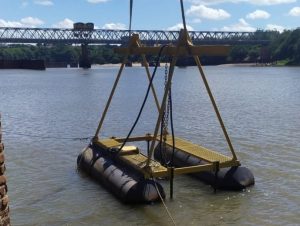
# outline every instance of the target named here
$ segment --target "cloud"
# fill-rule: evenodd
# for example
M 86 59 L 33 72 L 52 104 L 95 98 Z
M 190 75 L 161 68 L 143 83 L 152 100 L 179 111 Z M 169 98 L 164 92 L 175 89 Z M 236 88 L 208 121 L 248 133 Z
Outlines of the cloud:
M 271 16 L 268 12 L 261 10 L 257 10 L 253 12 L 248 14 L 246 17 L 246 18 L 255 20 L 256 19 L 267 19 Z
M 109 23 L 105 24 L 102 28 L 104 29 L 115 30 L 123 30 L 127 29 L 125 24 L 119 23 Z
M 1 19 L 0 20 L 0 26 L 3 27 L 29 27 L 33 28 L 44 24 L 44 22 L 38 18 L 28 17 L 24 18 L 23 18 L 19 21 L 8 21 Z
M 280 32 L 280 33 L 284 31 L 286 29 L 282 26 L 273 24 L 267 24 L 266 29 L 267 30 L 275 30 Z
M 227 26 L 225 26 L 220 30 L 225 31 L 237 31 L 252 32 L 257 30 L 257 29 L 251 26 L 242 18 L 240 18 L 238 23 Z
M 175 31 L 179 31 L 177 30 L 183 29 L 183 24 L 181 23 L 179 23 L 171 27 L 169 27 L 165 30 Z M 187 24 L 187 29 L 190 31 L 194 31 L 194 28 L 188 25 Z
M 198 18 L 214 20 L 223 20 L 229 18 L 231 15 L 229 13 L 222 9 L 215 9 L 207 7 L 203 5 L 192 5 L 187 11 L 187 15 L 194 16 Z
M 255 5 L 275 5 L 284 4 L 296 2 L 298 0 L 250 0 L 245 2 L 248 2 Z
M 110 0 L 87 0 L 87 2 L 94 4 L 103 3 L 108 1 Z
M 34 3 L 39 5 L 48 6 L 54 5 L 54 4 L 52 0 L 35 0 Z
M 199 18 L 196 18 L 192 20 L 192 23 L 201 23 L 203 21 Z
M 60 21 L 57 23 L 52 25 L 52 27 L 57 28 L 73 28 L 74 21 L 70 20 L 72 19 L 65 18 L 64 20 Z
M 293 3 L 297 1 L 298 0 L 209 0 L 211 1 L 203 0 L 187 0 L 193 4 L 213 5 L 215 5 L 223 3 L 238 3 L 242 2 L 251 4 L 256 5 L 275 5 L 282 4 Z
M 44 24 L 44 22 L 38 18 L 28 17 L 24 18 L 23 18 L 20 20 L 22 24 L 26 27 L 36 27 Z
M 289 15 L 292 16 L 300 16 L 300 7 L 296 7 L 292 8 L 289 12 Z
M 1 19 L 0 20 L 0 27 L 21 27 L 23 26 L 20 22 L 16 21 L 8 21 Z

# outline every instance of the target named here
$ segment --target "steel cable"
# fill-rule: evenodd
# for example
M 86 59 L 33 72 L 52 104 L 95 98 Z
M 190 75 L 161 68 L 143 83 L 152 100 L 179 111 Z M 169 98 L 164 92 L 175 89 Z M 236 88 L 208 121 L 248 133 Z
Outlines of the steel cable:
M 153 83 L 154 78 L 159 64 L 163 49 L 169 45 L 163 45 L 160 49 L 159 53 L 157 57 L 155 67 L 153 72 L 147 89 L 146 94 L 141 107 L 139 111 L 138 115 L 135 121 L 123 143 L 119 149 L 119 152 L 124 147 L 132 133 L 141 115 L 147 100 L 149 95 L 150 89 Z

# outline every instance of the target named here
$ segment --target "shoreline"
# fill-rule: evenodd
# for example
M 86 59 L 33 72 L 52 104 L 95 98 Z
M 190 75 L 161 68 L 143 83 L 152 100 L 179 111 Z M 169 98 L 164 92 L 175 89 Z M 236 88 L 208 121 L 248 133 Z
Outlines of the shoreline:
M 300 67 L 300 65 L 285 65 L 271 64 L 253 63 L 229 63 L 227 64 L 209 65 L 201 65 L 204 66 L 214 66 L 231 67 Z M 120 67 L 121 63 L 117 63 L 119 64 L 94 64 L 93 63 L 92 68 L 107 67 Z M 132 63 L 132 67 L 142 67 L 141 63 Z M 165 63 L 163 61 L 159 67 L 164 67 Z M 185 66 L 188 67 L 190 66 Z
M 285 65 L 271 64 L 243 63 L 229 63 L 227 64 L 207 65 L 201 65 L 204 67 L 212 66 L 223 67 L 300 67 L 300 65 Z M 106 64 L 92 64 L 91 67 L 92 69 L 103 68 L 117 68 L 121 66 L 121 63 L 114 64 L 110 63 Z M 28 67 L 27 68 L 23 67 L 0 67 L 0 71 L 2 69 L 35 69 L 36 71 L 36 68 L 32 68 Z M 54 68 L 61 68 L 76 69 L 80 67 L 46 67 L 42 70 Z M 135 68 L 140 67 L 144 67 L 140 64 L 142 63 L 132 63 L 132 66 L 129 66 Z M 164 67 L 165 63 L 163 61 L 159 67 Z M 179 68 L 194 67 L 196 66 L 187 66 L 189 65 L 182 67 Z M 148 66 L 151 68 L 154 66 Z

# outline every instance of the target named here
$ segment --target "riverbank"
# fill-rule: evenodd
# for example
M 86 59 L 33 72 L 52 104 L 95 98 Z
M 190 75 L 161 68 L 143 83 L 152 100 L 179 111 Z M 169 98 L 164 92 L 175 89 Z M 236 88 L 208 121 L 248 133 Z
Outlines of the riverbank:
M 299 67 L 300 65 L 293 65 L 275 64 L 270 64 L 252 63 L 227 63 L 229 64 L 224 64 L 214 65 L 214 66 L 231 67 Z M 94 64 L 93 63 L 92 68 L 96 68 L 107 67 L 107 68 L 114 67 L 120 67 L 121 63 L 117 63 L 119 64 Z M 132 67 L 142 67 L 141 63 L 132 63 Z M 160 63 L 160 67 L 164 67 L 165 66 L 165 62 Z M 206 66 L 211 66 L 213 65 L 203 65 Z M 188 67 L 190 66 L 185 66 Z
M 40 70 L 45 70 L 46 68 L 45 64 L 43 60 L 2 60 L 4 59 L 0 60 L 0 69 L 23 69 Z

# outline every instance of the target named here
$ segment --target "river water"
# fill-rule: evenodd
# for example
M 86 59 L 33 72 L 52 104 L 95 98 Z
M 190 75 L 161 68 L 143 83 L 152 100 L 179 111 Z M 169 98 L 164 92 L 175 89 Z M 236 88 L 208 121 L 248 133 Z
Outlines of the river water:
M 73 140 L 67 138 L 79 138 L 93 136 L 118 69 L 118 67 L 102 67 L 89 70 L 75 69 L 48 69 L 44 71 L 18 70 L 0 70 L 0 110 L 2 114 L 9 194 L 11 219 L 13 225 L 173 225 L 161 203 L 149 205 L 125 205 L 121 203 L 98 183 L 76 170 L 76 159 L 79 152 L 89 143 L 85 140 Z M 166 204 L 177 225 L 299 225 L 300 201 L 300 73 L 299 67 L 278 67 L 212 66 L 204 68 L 209 82 L 241 164 L 252 170 L 256 180 L 255 186 L 240 192 L 218 191 L 215 195 L 212 188 L 188 176 L 175 176 L 174 200 L 166 199 Z M 173 85 L 174 117 L 175 135 L 224 153 L 228 153 L 228 149 L 202 82 L 195 67 L 188 68 L 176 68 Z M 134 67 L 125 69 L 102 132 L 101 137 L 118 136 L 125 136 L 133 123 L 146 91 L 147 79 L 143 67 Z M 157 112 L 151 95 L 134 134 L 141 135 L 153 131 Z M 158 69 L 156 80 L 157 92 L 160 97 L 163 89 L 164 67 Z M 165 191 L 169 193 L 168 181 L 162 181 Z

